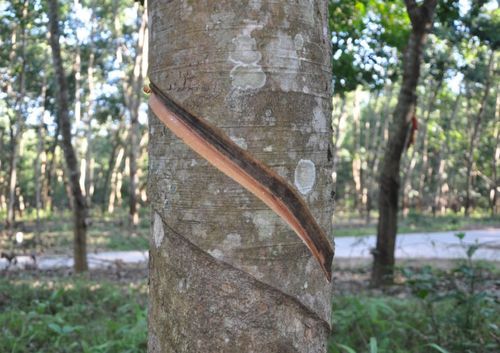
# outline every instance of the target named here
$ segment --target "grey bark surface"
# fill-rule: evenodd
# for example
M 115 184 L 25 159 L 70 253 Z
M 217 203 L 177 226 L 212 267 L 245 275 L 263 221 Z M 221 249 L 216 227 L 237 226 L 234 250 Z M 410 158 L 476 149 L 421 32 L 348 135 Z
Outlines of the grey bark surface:
M 79 182 L 79 176 L 78 163 L 72 142 L 71 129 L 71 123 L 69 113 L 68 87 L 62 61 L 59 39 L 59 33 L 58 4 L 57 0 L 49 0 L 49 21 L 50 43 L 57 85 L 57 120 L 60 127 L 62 138 L 62 147 L 64 154 L 66 164 L 67 178 L 71 189 L 70 193 L 73 204 L 74 240 L 74 268 L 76 272 L 82 272 L 88 269 L 86 248 L 87 214 L 87 206 Z
M 150 249 L 149 352 L 326 352 L 326 344 L 330 329 L 331 289 L 318 265 L 300 240 L 277 216 L 255 197 L 201 159 L 150 114 L 148 198 L 152 207 L 152 235 Z M 326 3 L 322 1 L 275 2 L 243 1 L 219 1 L 189 2 L 175 1 L 150 1 L 149 6 L 150 41 L 149 76 L 161 89 L 190 111 L 222 129 L 237 143 L 275 170 L 299 190 L 321 227 L 331 234 L 331 157 L 328 152 L 331 136 L 330 57 Z
M 417 100 L 416 87 L 419 79 L 422 53 L 427 34 L 432 27 L 434 11 L 438 0 L 425 0 L 422 4 L 418 4 L 413 0 L 405 0 L 406 7 L 411 21 L 412 28 L 403 60 L 403 78 L 397 104 L 393 116 L 392 125 L 383 161 L 381 167 L 381 173 L 379 183 L 379 215 L 377 231 L 377 245 L 373 252 L 374 258 L 372 273 L 372 285 L 379 285 L 385 282 L 392 282 L 393 275 L 395 244 L 397 229 L 398 203 L 398 196 L 400 185 L 400 166 L 411 118 L 414 113 Z

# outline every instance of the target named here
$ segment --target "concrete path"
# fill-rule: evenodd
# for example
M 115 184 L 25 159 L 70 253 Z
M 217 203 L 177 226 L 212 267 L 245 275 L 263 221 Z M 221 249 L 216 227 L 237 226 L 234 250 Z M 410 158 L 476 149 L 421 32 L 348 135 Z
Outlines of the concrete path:
M 494 261 L 500 261 L 500 229 L 487 229 L 463 231 L 466 235 L 461 242 L 455 235 L 460 231 L 404 234 L 398 235 L 396 249 L 396 258 L 403 259 L 420 259 L 424 258 L 435 259 L 445 259 L 464 258 L 468 246 L 476 244 L 480 246 L 474 254 L 473 259 L 478 259 Z M 361 237 L 341 237 L 336 239 L 336 258 L 371 258 L 371 249 L 375 247 L 376 237 L 372 235 Z M 103 252 L 96 254 L 88 254 L 89 268 L 104 268 L 122 263 L 131 264 L 147 263 L 148 257 L 148 251 L 123 251 L 119 252 Z M 41 270 L 73 267 L 73 258 L 66 256 L 39 256 L 37 260 L 36 267 Z M 10 268 L 34 268 L 35 264 L 32 258 L 28 256 L 17 256 L 17 265 L 11 265 Z M 7 268 L 9 264 L 6 259 L 0 259 L 0 270 Z
M 134 264 L 147 263 L 148 259 L 148 251 L 118 251 L 114 252 L 88 253 L 88 264 L 90 269 L 103 268 L 111 266 L 117 266 L 121 263 L 128 264 Z M 36 265 L 32 257 L 28 256 L 17 256 L 16 259 L 17 263 L 13 262 L 10 266 L 11 269 L 34 269 L 36 268 L 42 270 L 61 268 L 71 268 L 73 265 L 73 258 L 65 255 L 43 255 L 36 258 Z M 2 258 L 0 261 L 0 270 L 6 269 L 9 265 L 8 261 Z
M 454 231 L 450 232 L 415 233 L 398 235 L 396 245 L 396 258 L 405 259 L 429 258 L 438 259 L 444 259 L 465 258 L 467 247 L 476 244 L 480 246 L 474 254 L 473 259 L 478 259 L 496 261 L 500 261 L 500 229 L 486 229 L 484 230 Z M 363 237 L 340 237 L 335 240 L 336 246 L 335 258 L 349 258 L 353 257 L 362 258 L 372 257 L 370 251 L 375 247 L 376 241 L 376 236 L 365 236 Z M 466 233 L 462 241 L 456 237 L 456 233 Z

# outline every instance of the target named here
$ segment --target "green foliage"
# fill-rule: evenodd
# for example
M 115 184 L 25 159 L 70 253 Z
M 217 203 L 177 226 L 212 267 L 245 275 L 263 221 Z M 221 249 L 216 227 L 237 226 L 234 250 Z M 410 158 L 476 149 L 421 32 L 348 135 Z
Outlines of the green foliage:
M 481 265 L 466 261 L 449 273 L 443 273 L 426 266 L 422 270 L 404 269 L 402 273 L 411 292 L 408 297 L 398 298 L 357 295 L 334 298 L 333 321 L 334 329 L 329 348 L 330 353 L 382 352 L 399 353 L 424 353 L 432 351 L 443 353 L 494 352 L 500 349 L 498 338 L 500 322 L 500 308 L 493 295 L 485 290 L 477 290 L 482 280 Z M 454 286 L 454 282 L 462 284 Z M 450 284 L 447 288 L 444 284 Z
M 496 270 L 481 263 L 472 262 L 473 251 L 465 246 L 464 251 L 470 255 L 449 272 L 426 267 L 420 269 L 406 268 L 401 270 L 400 285 L 403 289 L 400 295 L 392 297 L 383 293 L 338 295 L 333 298 L 333 332 L 329 344 L 329 353 L 426 353 L 431 352 L 448 353 L 489 353 L 499 351 L 500 309 L 493 295 L 483 284 Z M 0 342 L 0 352 L 143 352 L 146 348 L 146 285 L 127 282 L 115 283 L 90 280 L 85 278 L 54 280 L 42 277 L 21 277 L 15 280 L 0 279 L 0 324 L 2 328 L 2 338 Z
M 83 280 L 71 281 L 65 280 L 44 282 L 35 280 L 16 282 L 10 282 L 0 278 L 0 327 L 2 327 L 2 339 L 0 339 L 0 352 L 22 353 L 29 352 L 83 352 L 87 353 L 110 352 L 144 352 L 146 348 L 146 317 L 144 288 L 119 288 L 109 283 L 99 283 Z
M 389 1 L 364 0 L 356 1 L 332 0 L 329 4 L 329 26 L 332 33 L 332 39 L 333 59 L 332 64 L 335 93 L 341 95 L 353 90 L 360 84 L 372 87 L 381 87 L 387 77 L 394 76 L 396 70 L 394 56 L 403 49 L 407 41 L 410 27 L 410 23 L 402 1 L 397 0 Z

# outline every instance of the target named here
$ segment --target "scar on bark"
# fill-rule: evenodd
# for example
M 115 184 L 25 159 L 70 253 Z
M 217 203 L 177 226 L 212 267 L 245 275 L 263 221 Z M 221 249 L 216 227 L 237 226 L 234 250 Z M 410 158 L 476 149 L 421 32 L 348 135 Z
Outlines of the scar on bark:
M 261 200 L 288 224 L 305 244 L 319 263 L 326 276 L 327 280 L 331 282 L 331 269 L 334 251 L 331 243 L 312 215 L 306 204 L 289 183 L 268 167 L 237 145 L 222 131 L 210 125 L 203 119 L 194 115 L 182 107 L 161 91 L 154 83 L 150 82 L 149 87 L 144 88 L 144 93 L 152 93 L 149 99 L 149 105 L 156 116 L 179 138 L 193 150 L 219 170 L 234 180 Z

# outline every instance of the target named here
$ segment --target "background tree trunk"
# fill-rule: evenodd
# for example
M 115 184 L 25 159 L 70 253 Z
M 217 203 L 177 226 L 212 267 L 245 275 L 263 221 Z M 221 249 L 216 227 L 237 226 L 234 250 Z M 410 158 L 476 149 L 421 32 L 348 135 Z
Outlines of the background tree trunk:
M 498 162 L 500 158 L 500 100 L 500 96 L 497 91 L 496 101 L 495 118 L 496 116 L 495 133 L 496 139 L 494 153 L 492 157 L 492 186 L 490 192 L 491 212 L 492 218 L 498 214 L 499 200 L 498 194 L 500 186 L 498 180 Z
M 26 25 L 24 21 L 28 14 L 28 1 L 23 1 L 20 29 L 20 46 L 18 49 L 17 34 L 17 26 L 14 27 L 11 38 L 12 40 L 12 46 L 8 56 L 11 63 L 19 59 L 22 63 L 20 69 L 18 83 L 18 92 L 14 92 L 14 87 L 9 81 L 7 84 L 7 95 L 15 97 L 14 103 L 15 121 L 10 127 L 10 145 L 10 156 L 8 186 L 8 197 L 6 227 L 8 236 L 12 236 L 15 218 L 16 189 L 17 181 L 17 166 L 19 158 L 20 148 L 21 141 L 25 124 L 22 109 L 25 105 L 24 101 L 25 91 L 25 78 L 26 60 L 25 56 L 26 40 Z
M 355 150 L 352 161 L 352 172 L 355 189 L 354 190 L 354 207 L 359 213 L 361 217 L 363 210 L 362 203 L 362 187 L 361 164 L 362 164 L 360 152 L 361 146 L 361 123 L 360 121 L 361 117 L 360 96 L 361 92 L 359 88 L 354 92 L 354 98 L 352 111 L 353 131 L 355 143 Z
M 167 353 L 307 352 L 312 353 L 326 352 L 327 339 L 330 332 L 331 286 L 305 246 L 283 222 L 261 202 L 199 157 L 175 137 L 154 116 L 150 115 L 150 135 L 148 196 L 152 209 L 152 236 L 150 248 L 149 334 L 148 351 Z M 186 108 L 224 130 L 234 141 L 271 167 L 297 187 L 319 222 L 330 235 L 331 211 L 331 163 L 328 151 L 331 136 L 330 55 L 326 1 L 297 2 L 279 1 L 262 3 L 212 0 L 187 3 L 176 1 L 151 1 L 149 5 L 151 30 L 150 79 Z
M 120 170 L 125 151 L 124 147 L 120 146 L 118 150 L 117 155 L 112 168 L 110 184 L 111 188 L 110 194 L 107 205 L 107 210 L 110 215 L 114 212 L 115 202 L 117 198 L 121 198 L 121 188 L 122 174 Z
M 485 111 L 486 105 L 490 90 L 492 73 L 494 70 L 494 60 L 495 52 L 493 49 L 490 53 L 488 64 L 488 69 L 483 96 L 482 97 L 479 110 L 472 124 L 472 130 L 470 135 L 469 146 L 467 153 L 466 172 L 466 195 L 464 203 L 464 208 L 465 216 L 468 217 L 470 212 L 471 202 L 471 190 L 472 184 L 474 156 L 475 149 L 478 137 L 480 133 L 481 125 Z
M 86 203 L 79 182 L 79 174 L 77 158 L 72 143 L 71 128 L 71 124 L 68 107 L 69 107 L 67 82 L 63 66 L 59 41 L 58 4 L 57 0 L 49 0 L 49 20 L 50 44 L 52 51 L 53 63 L 58 86 L 57 93 L 57 114 L 62 136 L 62 147 L 64 152 L 73 202 L 74 238 L 74 268 L 76 272 L 82 272 L 87 270 L 86 239 L 87 223 L 86 225 L 87 209 Z
M 136 48 L 136 54 L 133 72 L 131 80 L 126 88 L 127 94 L 127 104 L 130 115 L 129 148 L 129 173 L 130 177 L 129 184 L 129 223 L 135 227 L 139 221 L 138 209 L 137 205 L 138 201 L 138 177 L 137 164 L 138 154 L 139 123 L 138 119 L 142 93 L 141 87 L 147 66 L 147 47 L 146 43 L 147 37 L 147 14 L 145 8 L 141 20 L 138 36 L 138 40 Z
M 404 150 L 410 123 L 416 107 L 416 88 L 420 74 L 420 67 L 423 48 L 427 33 L 432 26 L 434 11 L 438 0 L 425 0 L 420 6 L 413 0 L 405 0 L 412 27 L 407 47 L 404 54 L 403 71 L 403 79 L 396 107 L 393 116 L 392 125 L 384 159 L 382 164 L 379 185 L 379 214 L 376 249 L 374 251 L 374 260 L 372 274 L 372 283 L 376 286 L 386 282 L 392 282 L 393 273 L 395 245 L 397 230 L 398 204 L 398 198 L 400 182 L 400 167 L 401 157 Z
M 434 202 L 432 207 L 433 215 L 439 214 L 444 215 L 445 213 L 446 203 L 444 195 L 447 191 L 447 185 L 446 180 L 448 175 L 447 168 L 447 162 L 450 157 L 450 152 L 449 131 L 456 119 L 461 100 L 460 93 L 456 98 L 452 113 L 450 117 L 442 113 L 441 119 L 444 123 L 443 130 L 445 136 L 442 148 L 438 153 L 438 172 L 436 179 Z

